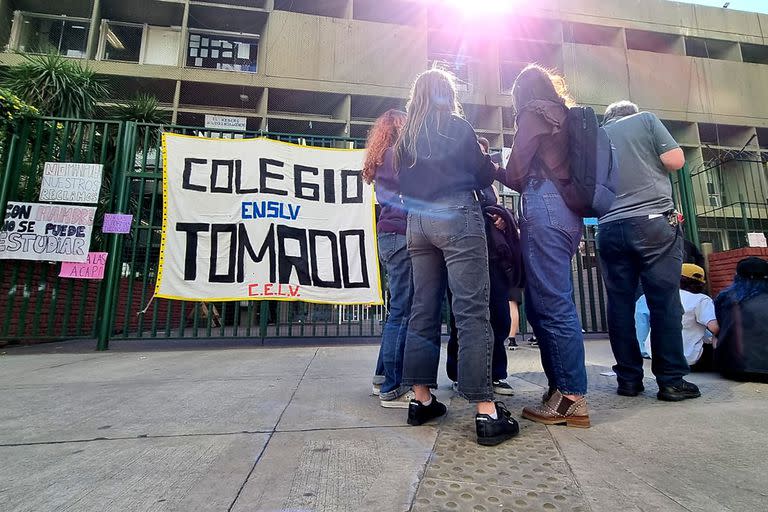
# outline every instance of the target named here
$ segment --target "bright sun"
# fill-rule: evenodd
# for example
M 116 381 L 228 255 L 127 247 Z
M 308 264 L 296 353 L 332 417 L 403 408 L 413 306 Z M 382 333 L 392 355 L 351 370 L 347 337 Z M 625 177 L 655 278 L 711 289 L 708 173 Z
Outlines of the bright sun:
M 497 13 L 509 11 L 521 0 L 444 0 L 447 4 L 468 14 L 475 13 L 486 15 L 490 13 Z

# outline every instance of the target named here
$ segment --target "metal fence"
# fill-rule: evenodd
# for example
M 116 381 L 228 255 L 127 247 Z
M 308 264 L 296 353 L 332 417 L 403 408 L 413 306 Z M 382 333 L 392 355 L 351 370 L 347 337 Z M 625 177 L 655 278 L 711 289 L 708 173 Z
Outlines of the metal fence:
M 715 151 L 712 158 L 691 171 L 690 182 L 692 189 L 689 200 L 691 213 L 695 212 L 695 217 L 699 241 L 711 243 L 715 252 L 748 246 L 748 233 L 768 234 L 768 170 L 761 153 L 750 151 Z
M 0 210 L 9 200 L 36 202 L 44 161 L 103 163 L 104 177 L 94 228 L 92 250 L 110 252 L 104 281 L 94 282 L 59 278 L 57 263 L 1 260 L 0 281 L 0 340 L 24 341 L 69 338 L 98 338 L 101 349 L 112 339 L 163 338 L 380 337 L 387 306 L 341 306 L 265 301 L 195 303 L 152 298 L 156 277 L 162 226 L 162 170 L 161 137 L 164 131 L 213 137 L 267 137 L 293 143 L 325 147 L 363 147 L 363 139 L 260 132 L 211 131 L 197 127 L 167 126 L 106 121 L 43 118 L 23 124 L 15 133 L 0 137 Z M 742 200 L 711 208 L 701 203 L 700 174 L 706 175 L 709 169 L 692 174 L 686 169 L 674 179 L 676 197 L 683 210 L 692 217 L 687 226 L 691 240 L 698 236 L 697 223 L 702 226 L 702 240 L 716 221 L 740 232 L 756 229 L 768 221 L 762 185 L 745 174 L 742 181 L 725 196 Z M 571 266 L 575 300 L 585 332 L 606 332 L 606 301 L 595 242 L 596 226 L 585 226 L 583 243 Z M 104 212 L 131 213 L 135 219 L 128 235 L 104 235 L 100 230 Z M 517 203 L 513 194 L 501 197 L 508 207 Z M 723 212 L 722 220 L 715 220 L 715 212 Z M 522 330 L 527 329 L 523 315 Z
M 104 212 L 114 208 L 114 184 L 122 178 L 116 163 L 120 157 L 119 143 L 124 135 L 124 125 L 115 122 L 56 119 L 40 119 L 22 125 L 17 133 L 3 135 L 1 163 L 3 173 L 0 177 L 0 206 L 4 212 L 7 201 L 37 202 L 43 168 L 45 161 L 100 163 L 104 165 L 104 175 L 91 246 L 95 252 L 106 250 L 106 241 L 100 230 Z M 52 263 L 2 260 L 0 278 L 0 339 L 22 340 L 96 336 L 96 317 L 104 312 L 95 307 L 103 301 L 103 283 L 58 278 L 58 265 Z

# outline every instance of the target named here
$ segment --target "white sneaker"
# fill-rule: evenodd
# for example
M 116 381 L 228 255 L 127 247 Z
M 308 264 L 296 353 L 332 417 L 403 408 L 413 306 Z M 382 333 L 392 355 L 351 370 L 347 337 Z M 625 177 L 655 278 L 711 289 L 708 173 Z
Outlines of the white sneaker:
M 380 392 L 381 386 L 380 384 L 374 384 L 372 387 L 371 397 L 372 396 L 380 396 Z
M 391 400 L 380 400 L 380 405 L 385 408 L 399 408 L 408 409 L 410 404 L 411 400 L 415 398 L 413 391 L 408 391 L 399 397 Z
M 501 380 L 499 381 L 493 381 L 493 387 L 494 393 L 501 395 L 511 396 L 515 395 L 513 389 L 506 381 Z

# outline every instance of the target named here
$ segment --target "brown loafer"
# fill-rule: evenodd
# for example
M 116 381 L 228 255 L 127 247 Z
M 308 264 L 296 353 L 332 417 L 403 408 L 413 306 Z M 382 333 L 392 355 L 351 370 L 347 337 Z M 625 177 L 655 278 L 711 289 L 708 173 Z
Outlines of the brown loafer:
M 587 407 L 586 398 L 582 397 L 575 402 L 563 396 L 558 390 L 551 394 L 547 401 L 538 406 L 524 408 L 522 414 L 523 417 L 532 421 L 548 425 L 556 425 L 565 424 L 570 427 L 587 428 L 591 426 Z

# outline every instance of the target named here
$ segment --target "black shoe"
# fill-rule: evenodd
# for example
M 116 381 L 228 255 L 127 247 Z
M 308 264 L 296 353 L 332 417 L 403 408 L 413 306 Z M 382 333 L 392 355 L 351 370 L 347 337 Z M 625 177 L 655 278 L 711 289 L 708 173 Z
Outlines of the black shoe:
M 508 343 L 507 348 L 510 350 L 515 350 L 519 347 L 516 341 L 515 337 L 509 337 L 508 339 Z
M 529 345 L 532 347 L 538 348 L 539 344 L 538 339 L 534 336 L 529 339 Z
M 623 396 L 632 397 L 636 397 L 645 390 L 643 383 L 642 381 L 634 383 L 629 382 L 625 383 L 620 383 L 617 389 L 617 394 Z
M 694 384 L 681 379 L 678 384 L 671 386 L 660 386 L 656 397 L 660 400 L 674 402 L 701 397 L 700 389 Z
M 503 380 L 496 381 L 495 379 L 492 383 L 494 393 L 502 395 L 513 396 L 514 392 L 512 386 Z
M 419 426 L 431 420 L 439 417 L 445 414 L 447 410 L 445 405 L 437 401 L 435 396 L 431 395 L 432 400 L 430 404 L 425 406 L 419 401 L 414 399 L 410 401 L 408 412 L 408 417 L 407 424 L 414 426 Z
M 519 426 L 517 422 L 511 415 L 502 402 L 496 402 L 496 408 L 498 419 L 493 419 L 490 415 L 484 414 L 477 414 L 475 420 L 476 424 L 477 442 L 483 446 L 495 446 L 515 436 L 519 433 Z

